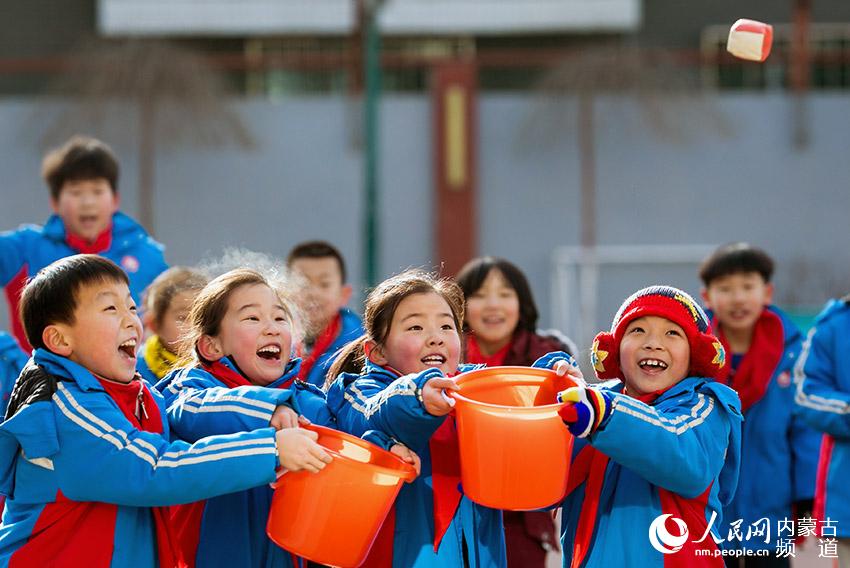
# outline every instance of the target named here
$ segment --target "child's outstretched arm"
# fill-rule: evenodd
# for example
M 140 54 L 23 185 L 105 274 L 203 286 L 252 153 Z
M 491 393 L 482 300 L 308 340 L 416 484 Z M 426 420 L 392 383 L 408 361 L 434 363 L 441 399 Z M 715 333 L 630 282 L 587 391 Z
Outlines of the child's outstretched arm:
M 839 345 L 848 346 L 850 342 L 842 339 L 845 335 L 836 323 L 848 321 L 846 317 L 842 318 L 840 314 L 836 314 L 819 322 L 810 331 L 794 370 L 795 377 L 797 410 L 802 418 L 816 430 L 838 437 L 850 438 L 850 392 L 839 383 L 840 372 L 836 357 Z
M 310 438 L 310 433 L 297 430 L 275 431 L 271 428 L 231 435 L 204 438 L 193 444 L 180 441 L 169 443 L 162 435 L 135 429 L 105 396 L 95 402 L 91 397 L 86 402 L 60 382 L 52 398 L 26 406 L 2 426 L 3 433 L 15 437 L 27 458 L 17 466 L 31 469 L 33 475 L 42 467 L 66 497 L 78 501 L 96 501 L 131 506 L 164 506 L 190 502 L 250 488 L 274 481 L 276 468 L 282 463 L 291 468 L 318 469 L 331 458 Z
M 27 234 L 32 234 L 32 229 L 20 229 L 16 231 L 8 231 L 0 233 L 0 287 L 5 286 L 23 267 L 26 263 L 26 250 L 28 246 Z
M 563 411 L 562 415 L 575 435 L 587 438 L 591 445 L 614 460 L 638 473 L 653 484 L 690 498 L 698 496 L 706 490 L 722 469 L 734 427 L 740 430 L 741 416 L 735 407 L 718 399 L 710 387 L 684 398 L 675 409 L 664 411 L 622 394 L 582 387 L 568 389 L 574 404 Z M 576 412 L 564 417 L 570 407 Z
M 273 417 L 282 406 L 293 408 L 297 415 L 298 407 L 293 394 L 289 389 L 274 389 L 255 386 L 244 386 L 231 389 L 223 387 L 202 371 L 195 369 L 185 369 L 175 374 L 169 375 L 155 386 L 164 395 L 169 423 L 175 435 L 190 442 L 212 435 L 235 433 L 273 426 L 282 427 L 290 422 L 278 414 L 278 424 L 272 424 Z
M 332 384 L 328 394 L 328 403 L 341 429 L 359 436 L 369 430 L 379 430 L 412 448 L 422 447 L 445 420 L 445 415 L 433 415 L 426 409 L 425 396 L 427 395 L 432 410 L 450 409 L 450 404 L 443 400 L 436 383 L 428 386 L 430 380 L 447 380 L 439 369 L 430 368 L 422 372 L 401 377 L 388 384 L 367 376 L 346 382 L 341 378 Z M 442 402 L 435 401 L 438 396 Z

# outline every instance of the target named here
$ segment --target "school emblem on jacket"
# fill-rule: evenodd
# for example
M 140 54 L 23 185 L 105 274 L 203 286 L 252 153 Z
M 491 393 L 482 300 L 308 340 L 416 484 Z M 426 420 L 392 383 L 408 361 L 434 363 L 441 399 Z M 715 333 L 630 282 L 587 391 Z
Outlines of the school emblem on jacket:
M 780 373 L 777 377 L 777 384 L 782 388 L 786 388 L 790 386 L 791 382 L 791 373 L 787 370 Z
M 128 273 L 136 273 L 139 269 L 140 265 L 139 260 L 134 256 L 130 255 L 126 255 L 120 259 L 120 266 Z

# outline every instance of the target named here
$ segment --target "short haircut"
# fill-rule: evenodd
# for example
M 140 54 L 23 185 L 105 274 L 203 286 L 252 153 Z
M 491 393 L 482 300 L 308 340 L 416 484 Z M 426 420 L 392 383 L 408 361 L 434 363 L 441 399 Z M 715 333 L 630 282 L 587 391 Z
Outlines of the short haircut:
M 755 272 L 761 275 L 765 283 L 770 283 L 774 269 L 774 261 L 765 251 L 742 241 L 721 246 L 702 262 L 699 270 L 699 274 L 704 286 L 708 287 L 712 281 L 728 275 Z
M 463 291 L 466 300 L 480 288 L 491 270 L 496 269 L 502 274 L 510 286 L 517 294 L 519 305 L 519 320 L 516 327 L 535 333 L 539 315 L 529 283 L 523 272 L 514 264 L 504 259 L 495 257 L 486 256 L 472 259 L 462 267 L 456 277 L 456 281 Z
M 330 257 L 336 259 L 340 270 L 342 284 L 347 282 L 347 273 L 344 260 L 339 250 L 329 243 L 325 241 L 320 241 L 309 241 L 300 243 L 293 247 L 287 258 L 287 267 L 291 267 L 295 260 L 305 258 L 326 258 Z
M 82 287 L 96 283 L 107 282 L 129 283 L 126 273 L 112 261 L 97 255 L 83 254 L 63 258 L 54 262 L 41 270 L 28 282 L 23 291 L 19 305 L 20 318 L 23 323 L 27 339 L 34 348 L 46 348 L 42 338 L 43 332 L 47 326 L 58 323 L 73 324 L 75 311 L 79 300 L 79 292 Z
M 89 180 L 103 178 L 107 180 L 114 195 L 118 190 L 119 166 L 113 151 L 104 143 L 94 138 L 82 136 L 74 136 L 62 146 L 47 153 L 42 163 L 42 176 L 49 188 L 53 199 L 58 199 L 65 183 L 69 181 Z
M 162 325 L 165 313 L 169 308 L 175 296 L 186 291 L 201 291 L 209 280 L 202 273 L 186 267 L 176 266 L 166 270 L 156 277 L 146 290 L 144 296 L 144 310 L 152 316 L 157 325 Z

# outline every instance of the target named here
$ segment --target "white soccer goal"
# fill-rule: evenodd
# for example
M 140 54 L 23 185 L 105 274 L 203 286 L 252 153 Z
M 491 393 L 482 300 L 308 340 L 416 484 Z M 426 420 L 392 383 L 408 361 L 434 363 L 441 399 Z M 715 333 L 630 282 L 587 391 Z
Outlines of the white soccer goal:
M 551 290 L 552 322 L 574 340 L 583 354 L 581 363 L 586 364 L 586 356 L 594 335 L 600 330 L 608 327 L 616 309 L 624 298 L 641 287 L 656 284 L 667 284 L 679 287 L 693 294 L 699 292 L 698 267 L 702 260 L 716 249 L 716 245 L 606 245 L 597 247 L 563 246 L 554 249 Z

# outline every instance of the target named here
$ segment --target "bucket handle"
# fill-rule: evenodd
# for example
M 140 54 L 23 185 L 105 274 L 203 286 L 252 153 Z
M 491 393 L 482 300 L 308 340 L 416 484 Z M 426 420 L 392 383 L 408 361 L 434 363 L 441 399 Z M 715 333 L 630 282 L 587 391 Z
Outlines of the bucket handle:
M 453 408 L 455 408 L 454 407 L 456 403 L 456 399 L 451 395 L 446 393 L 445 389 L 441 389 L 440 393 L 442 397 L 447 404 Z
M 378 449 L 389 454 L 402 465 L 401 470 L 392 472 L 391 475 L 397 476 L 401 481 L 409 483 L 414 480 L 417 476 L 415 468 L 394 454 L 382 448 L 378 447 Z M 273 489 L 277 488 L 283 476 L 290 471 L 282 467 L 277 473 L 275 480 L 269 484 Z M 318 444 L 335 459 L 349 459 L 338 452 L 321 444 Z M 319 433 L 321 428 L 328 428 L 326 427 L 317 427 L 312 424 L 306 424 L 299 427 Z M 370 445 L 375 445 L 370 442 L 358 438 L 363 442 Z

